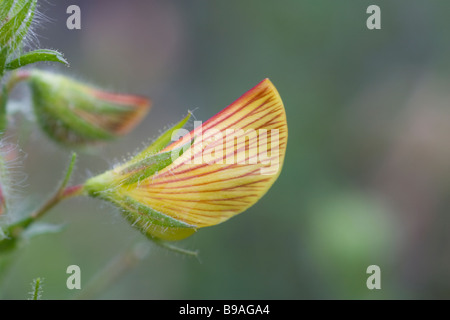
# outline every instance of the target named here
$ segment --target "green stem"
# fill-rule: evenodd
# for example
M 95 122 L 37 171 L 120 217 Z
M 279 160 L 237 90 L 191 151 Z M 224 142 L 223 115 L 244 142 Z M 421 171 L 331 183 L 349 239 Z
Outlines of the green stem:
M 8 237 L 0 241 L 0 251 L 3 251 L 2 254 L 6 253 L 6 254 L 10 253 L 15 247 L 21 233 L 37 220 L 43 216 L 48 212 L 56 205 L 63 200 L 82 194 L 83 190 L 83 185 L 79 185 L 67 187 L 69 181 L 73 170 L 76 158 L 76 154 L 74 153 L 64 178 L 54 195 L 47 200 L 43 205 L 32 213 L 27 217 L 8 226 L 7 230 L 5 230 Z M 0 261 L 0 276 L 4 274 L 5 270 L 8 268 L 10 260 L 5 260 L 3 255 Z
M 82 191 L 82 186 L 77 186 L 66 188 L 72 173 L 76 158 L 76 153 L 72 153 L 72 158 L 63 181 L 59 187 L 54 195 L 39 209 L 32 213 L 30 217 L 34 220 L 38 219 L 52 208 L 57 204 L 64 199 L 77 195 Z
M 8 125 L 7 120 L 7 101 L 10 93 L 17 84 L 18 83 L 29 78 L 31 74 L 27 71 L 14 71 L 6 83 L 2 85 L 0 92 L 0 134 L 4 133 Z
M 15 71 L 13 72 L 5 85 L 6 88 L 8 93 L 12 91 L 15 86 L 20 82 L 28 79 L 31 75 L 31 74 L 29 71 L 25 70 L 18 70 L 20 71 Z
M 81 193 L 83 185 L 76 185 L 78 186 L 74 186 L 62 189 L 56 193 L 49 199 L 38 209 L 29 216 L 33 219 L 31 220 L 36 220 L 43 216 L 46 213 L 56 205 L 63 200 L 72 197 L 82 194 Z
M 40 298 L 42 289 L 41 288 L 41 282 L 42 282 L 40 278 L 35 278 L 33 282 L 33 291 L 31 296 L 31 300 L 39 300 Z
M 60 202 L 65 199 L 80 195 L 83 191 L 83 185 L 79 185 L 68 187 L 66 187 L 68 183 L 72 173 L 76 158 L 76 154 L 74 152 L 70 163 L 65 176 L 62 182 L 56 192 L 39 208 L 33 212 L 26 218 L 12 225 L 8 228 L 11 237 L 15 238 L 24 230 L 30 225 L 44 215 Z

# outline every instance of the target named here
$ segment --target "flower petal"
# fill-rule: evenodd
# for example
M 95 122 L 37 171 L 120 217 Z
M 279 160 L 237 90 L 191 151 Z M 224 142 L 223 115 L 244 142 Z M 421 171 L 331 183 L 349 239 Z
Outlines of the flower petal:
M 267 191 L 279 176 L 284 159 L 287 140 L 287 125 L 285 112 L 281 98 L 270 80 L 265 79 L 221 112 L 177 141 L 165 148 L 162 152 L 174 150 L 194 138 L 194 144 L 171 164 L 159 172 L 135 184 L 123 185 L 119 192 L 157 211 L 198 228 L 218 224 L 247 209 L 259 200 Z
M 96 89 L 92 89 L 92 95 L 110 106 L 114 105 L 114 108 L 98 110 L 98 114 L 86 112 L 82 113 L 83 109 L 78 109 L 78 115 L 91 123 L 95 123 L 100 127 L 106 131 L 113 132 L 117 135 L 124 135 L 131 131 L 143 118 L 147 113 L 150 107 L 150 100 L 141 96 L 112 93 Z

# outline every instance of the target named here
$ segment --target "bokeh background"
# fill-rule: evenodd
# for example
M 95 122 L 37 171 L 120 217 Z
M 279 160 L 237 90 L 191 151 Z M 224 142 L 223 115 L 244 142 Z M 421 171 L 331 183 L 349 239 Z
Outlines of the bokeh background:
M 352 0 L 230 0 L 226 1 L 80 0 L 40 0 L 41 22 L 30 45 L 61 50 L 71 64 L 70 68 L 41 65 L 112 90 L 146 95 L 153 100 L 153 108 L 145 121 L 129 135 L 110 144 L 79 154 L 73 183 L 81 183 L 88 177 L 104 171 L 138 150 L 191 110 L 198 120 L 206 120 L 268 76 L 277 88 L 285 104 L 289 129 L 287 153 L 282 174 L 264 198 L 244 213 L 220 225 L 204 229 L 176 245 L 200 252 L 200 261 L 166 251 L 148 242 L 124 221 L 117 210 L 94 199 L 76 198 L 60 204 L 45 217 L 44 221 L 66 225 L 61 233 L 37 237 L 17 252 L 12 268 L 3 280 L 0 297 L 4 299 L 27 299 L 33 278 L 44 277 L 44 299 L 70 299 L 78 297 L 97 299 L 409 299 L 450 298 L 450 142 L 450 21 L 448 17 L 450 2 L 443 0 L 356 1 Z M 28 179 L 16 188 L 24 207 L 40 203 L 54 190 L 69 160 L 70 152 L 49 141 L 25 116 L 18 116 L 8 139 L 19 144 L 26 154 L 20 171 L 26 172 Z M 147 254 L 141 261 L 118 272 L 113 282 L 101 280 L 119 269 L 106 267 L 135 243 Z M 82 292 L 68 291 L 66 267 L 73 264 L 81 266 Z M 382 30 L 368 30 L 366 9 L 372 3 L 381 7 Z M 66 8 L 73 3 L 81 7 L 81 30 L 68 30 Z M 381 269 L 381 290 L 368 290 L 366 268 L 377 264 Z M 29 103 L 26 88 L 18 88 L 15 98 L 23 104 Z

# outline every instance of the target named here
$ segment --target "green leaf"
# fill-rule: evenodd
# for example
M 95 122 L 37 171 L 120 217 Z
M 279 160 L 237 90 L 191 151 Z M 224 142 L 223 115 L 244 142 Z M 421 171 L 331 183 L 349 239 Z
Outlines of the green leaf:
M 19 48 L 22 42 L 29 30 L 31 26 L 35 13 L 36 6 L 37 2 L 37 0 L 31 0 L 32 3 L 30 9 L 29 8 L 29 13 L 23 23 L 23 25 L 16 34 L 16 35 L 12 40 L 11 45 L 10 43 L 11 52 L 13 52 L 18 48 Z
M 11 12 L 10 16 L 15 16 L 24 6 L 29 0 L 15 0 L 15 4 L 14 4 L 12 9 Z
M 0 25 L 2 25 L 4 23 L 8 16 L 8 14 L 14 2 L 14 0 L 2 0 L 2 1 L 0 4 Z
M 31 5 L 33 0 L 28 0 L 27 2 L 17 14 L 1 27 L 0 32 L 0 44 L 2 47 L 6 45 L 11 38 L 15 35 L 22 26 L 22 24 L 28 16 Z
M 152 208 L 142 204 L 135 200 L 129 197 L 125 197 L 122 201 L 121 204 L 127 211 L 131 212 L 138 213 L 142 220 L 150 221 L 155 225 L 167 227 L 180 228 L 195 228 L 195 226 L 186 223 L 180 220 L 178 220 L 170 216 L 164 214 L 153 209 Z
M 9 21 L 4 24 L 0 30 L 0 46 L 3 47 L 9 44 L 9 47 L 14 51 L 20 44 L 27 33 L 34 17 L 34 13 L 36 6 L 37 0 L 28 0 L 18 12 Z
M 32 51 L 24 54 L 16 59 L 10 62 L 6 66 L 6 70 L 13 70 L 24 66 L 30 64 L 38 62 L 47 61 L 59 62 L 63 64 L 68 65 L 67 61 L 62 54 L 58 52 L 53 50 L 43 49 Z

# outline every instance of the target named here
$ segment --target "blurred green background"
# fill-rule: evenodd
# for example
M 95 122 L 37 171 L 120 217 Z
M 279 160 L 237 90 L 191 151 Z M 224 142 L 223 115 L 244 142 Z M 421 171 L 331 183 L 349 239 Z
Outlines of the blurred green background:
M 116 91 L 146 95 L 153 100 L 153 108 L 145 121 L 129 135 L 115 142 L 79 155 L 73 183 L 81 183 L 88 177 L 102 172 L 140 148 L 192 109 L 197 120 L 207 120 L 267 76 L 275 84 L 285 104 L 289 130 L 287 153 L 282 174 L 267 194 L 253 207 L 223 224 L 205 229 L 177 244 L 183 248 L 199 250 L 201 262 L 166 251 L 148 242 L 125 222 L 116 209 L 95 199 L 75 198 L 61 204 L 45 217 L 44 221 L 67 225 L 62 233 L 38 237 L 17 252 L 12 268 L 3 281 L 0 297 L 4 299 L 27 299 L 33 278 L 44 277 L 44 299 L 70 299 L 80 293 L 66 289 L 66 267 L 75 264 L 81 267 L 82 291 L 88 298 L 105 299 L 408 299 L 450 298 L 450 143 L 450 38 L 449 1 L 427 0 L 368 1 L 362 0 L 267 0 L 189 1 L 49 0 L 40 2 L 40 22 L 29 45 L 61 50 L 72 66 L 56 70 Z M 32 125 L 25 131 L 17 129 L 10 133 L 9 140 L 20 144 L 27 155 L 19 171 L 27 172 L 28 180 L 16 187 L 20 206 L 31 206 L 42 201 L 54 190 L 69 160 L 70 151 L 57 146 Z M 145 258 L 93 296 L 84 291 L 109 263 L 133 244 L 142 241 L 148 252 Z M 81 30 L 68 30 L 66 8 L 73 3 L 81 7 Z M 368 30 L 366 9 L 372 3 L 381 7 L 381 30 Z M 381 290 L 368 290 L 366 268 L 377 264 L 381 269 Z M 15 94 L 25 104 L 29 103 L 26 88 Z M 22 126 L 25 117 L 16 117 L 16 128 Z M 55 68 L 44 63 L 41 68 Z

